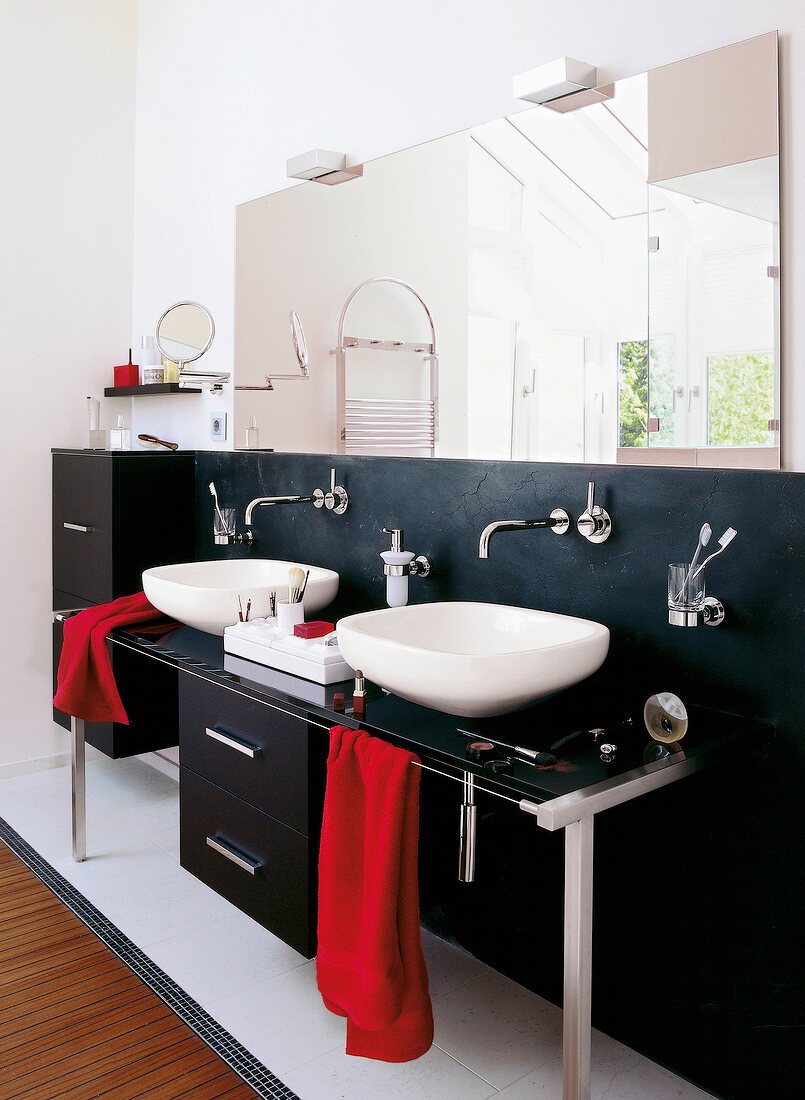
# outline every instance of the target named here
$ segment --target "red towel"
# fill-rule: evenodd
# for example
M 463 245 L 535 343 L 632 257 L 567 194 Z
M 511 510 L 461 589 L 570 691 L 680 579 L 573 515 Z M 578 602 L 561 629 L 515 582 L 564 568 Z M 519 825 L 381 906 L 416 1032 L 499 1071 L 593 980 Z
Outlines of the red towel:
M 57 690 L 53 702 L 56 708 L 66 713 L 88 721 L 107 721 L 129 724 L 129 720 L 117 689 L 105 640 L 109 632 L 114 629 L 163 617 L 161 612 L 153 607 L 141 591 L 133 595 L 121 597 L 110 603 L 89 608 L 65 620 L 62 647 L 57 677 Z
M 420 768 L 410 765 L 419 758 L 366 733 L 339 726 L 331 730 L 320 854 L 317 978 L 325 1005 L 336 1014 L 347 1016 L 346 1053 L 397 1063 L 418 1058 L 430 1048 L 433 1038 L 433 1021 L 419 923 L 418 861 L 419 795 Z

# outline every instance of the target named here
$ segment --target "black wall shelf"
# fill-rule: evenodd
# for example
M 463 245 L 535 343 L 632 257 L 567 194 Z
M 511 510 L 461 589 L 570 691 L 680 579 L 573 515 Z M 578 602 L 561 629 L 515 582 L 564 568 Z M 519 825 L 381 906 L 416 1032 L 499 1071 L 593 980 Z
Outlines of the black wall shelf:
M 202 392 L 201 388 L 182 387 L 176 382 L 158 383 L 145 385 L 110 387 L 105 388 L 104 395 L 108 397 L 143 396 L 151 396 L 173 394 L 197 394 Z

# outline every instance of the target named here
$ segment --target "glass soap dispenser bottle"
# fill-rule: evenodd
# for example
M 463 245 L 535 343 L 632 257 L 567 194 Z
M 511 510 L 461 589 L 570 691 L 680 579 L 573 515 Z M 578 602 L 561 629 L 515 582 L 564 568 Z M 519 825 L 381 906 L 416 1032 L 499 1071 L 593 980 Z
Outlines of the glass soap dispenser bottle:
M 245 431 L 246 439 L 246 449 L 259 449 L 259 430 L 255 416 L 251 416 Z
M 124 421 L 124 417 L 120 414 L 117 418 L 117 425 L 109 430 L 109 450 L 131 450 L 131 429 L 126 427 Z

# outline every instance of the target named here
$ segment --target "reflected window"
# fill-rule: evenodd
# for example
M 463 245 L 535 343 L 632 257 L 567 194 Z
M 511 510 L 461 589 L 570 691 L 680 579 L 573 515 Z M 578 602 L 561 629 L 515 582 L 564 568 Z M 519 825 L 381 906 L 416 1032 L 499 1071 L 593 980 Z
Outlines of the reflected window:
M 774 357 L 771 351 L 763 351 L 711 356 L 707 357 L 707 404 L 708 446 L 742 446 L 773 445 L 774 437 L 768 428 L 768 420 L 774 416 Z

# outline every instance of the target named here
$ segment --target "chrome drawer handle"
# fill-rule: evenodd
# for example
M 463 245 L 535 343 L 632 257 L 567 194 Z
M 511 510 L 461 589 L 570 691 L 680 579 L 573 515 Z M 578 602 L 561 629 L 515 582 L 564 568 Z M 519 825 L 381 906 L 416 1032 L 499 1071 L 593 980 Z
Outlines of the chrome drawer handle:
M 92 526 L 71 523 L 65 521 L 62 526 L 66 529 L 83 533 L 91 533 L 93 529 Z
M 237 751 L 254 759 L 259 758 L 262 754 L 262 748 L 246 741 L 233 735 L 214 728 L 207 727 L 205 730 L 206 735 Z
M 255 875 L 262 869 L 262 864 L 241 852 L 225 841 L 219 838 L 207 836 L 206 841 L 207 845 L 251 875 Z

